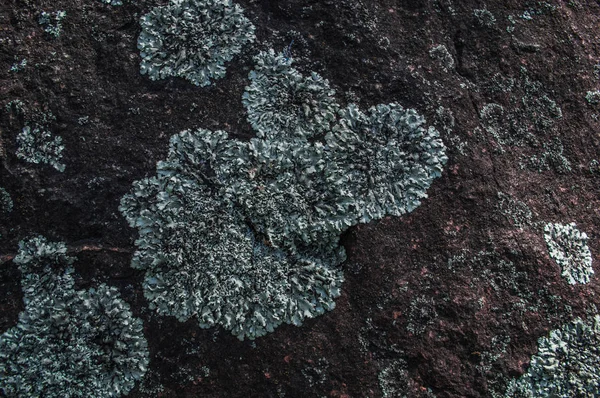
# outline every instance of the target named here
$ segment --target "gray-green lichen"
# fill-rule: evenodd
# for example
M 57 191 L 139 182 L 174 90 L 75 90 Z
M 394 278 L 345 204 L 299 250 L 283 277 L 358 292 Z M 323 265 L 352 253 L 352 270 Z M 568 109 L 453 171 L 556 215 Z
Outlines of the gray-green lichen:
M 488 10 L 484 8 L 482 9 L 475 9 L 473 13 L 477 22 L 478 26 L 486 27 L 490 28 L 494 26 L 496 22 L 496 19 L 492 13 Z
M 60 11 L 50 12 L 42 11 L 37 22 L 41 25 L 46 33 L 55 38 L 59 37 L 62 30 L 62 21 L 66 15 L 66 11 L 58 10 Z
M 429 53 L 430 57 L 439 61 L 442 66 L 446 71 L 454 68 L 455 63 L 453 57 L 450 53 L 445 45 L 441 44 L 430 49 Z
M 322 144 L 299 143 L 253 139 L 248 143 L 238 143 L 235 150 L 230 156 L 229 180 L 227 189 L 228 195 L 235 198 L 236 202 L 244 208 L 246 217 L 252 222 L 257 231 L 265 235 L 271 244 L 279 248 L 292 250 L 293 252 L 314 251 L 318 248 L 327 255 L 338 258 L 342 261 L 344 256 L 342 249 L 338 245 L 339 235 L 356 221 L 348 215 L 350 205 L 354 200 L 346 189 L 347 179 L 343 171 L 330 159 L 329 154 Z
M 142 30 L 138 39 L 138 47 L 141 57 L 140 72 L 147 75 L 153 80 L 163 79 L 169 77 L 182 77 L 199 86 L 207 86 L 214 80 L 225 77 L 225 63 L 233 59 L 235 55 L 241 52 L 243 46 L 254 41 L 254 26 L 243 14 L 242 8 L 230 0 L 173 0 L 168 5 L 156 7 L 140 19 Z
M 556 330 L 551 331 L 547 337 L 541 337 L 538 341 L 538 352 L 531 359 L 530 365 L 526 373 L 520 378 L 510 382 L 505 397 L 526 398 L 544 398 L 549 397 L 568 398 L 572 397 L 591 398 L 600 396 L 600 317 L 596 316 L 586 321 L 577 319 Z
M 380 219 L 386 215 L 399 216 L 413 211 L 427 196 L 426 192 L 434 179 L 440 176 L 447 159 L 444 145 L 439 136 L 439 132 L 433 127 L 425 128 L 425 119 L 413 109 L 405 109 L 396 103 L 371 107 L 366 115 L 352 104 L 346 109 L 340 112 L 340 121 L 325 138 L 337 166 L 345 173 L 348 179 L 346 185 L 354 201 L 347 216 L 355 218 L 352 224 Z
M 201 327 L 222 326 L 241 339 L 260 337 L 283 323 L 301 324 L 304 319 L 319 315 L 335 306 L 333 299 L 339 296 L 343 275 L 337 266 L 338 259 L 325 259 L 276 247 L 259 228 L 260 224 L 251 222 L 253 212 L 244 200 L 234 196 L 236 192 L 227 189 L 230 170 L 234 165 L 223 162 L 239 143 L 228 141 L 226 132 L 198 130 L 183 132 L 173 137 L 167 160 L 157 165 L 157 177 L 136 182 L 131 193 L 122 199 L 120 208 L 132 226 L 139 229 L 138 249 L 132 263 L 134 267 L 146 270 L 145 295 L 159 313 L 176 316 L 181 322 L 197 314 Z
M 509 106 L 491 102 L 485 105 L 480 111 L 481 123 L 485 131 L 491 135 L 498 145 L 498 150 L 502 152 L 505 146 L 528 146 L 536 147 L 545 141 L 554 128 L 557 121 L 562 118 L 562 111 L 560 107 L 548 94 L 541 83 L 530 78 L 526 69 L 522 68 L 520 76 L 515 78 L 498 75 L 494 76 L 489 86 L 489 90 L 491 94 L 502 93 L 500 98 L 507 97 Z
M 248 121 L 256 131 L 258 138 L 274 139 L 309 138 L 315 135 L 328 131 L 335 122 L 339 106 L 334 97 L 335 91 L 330 88 L 328 81 L 313 71 L 309 77 L 305 77 L 292 67 L 292 58 L 286 57 L 282 53 L 276 54 L 272 49 L 266 52 L 262 52 L 254 58 L 256 63 L 254 70 L 248 75 L 251 83 L 246 89 L 242 101 L 248 112 Z
M 13 202 L 9 193 L 2 187 L 0 187 L 0 214 L 5 213 L 5 214 L 11 212 L 13 208 Z
M 134 183 L 133 190 L 122 198 L 120 209 L 131 225 L 140 231 L 132 266 L 146 271 L 144 291 L 152 306 L 161 314 L 172 315 L 183 321 L 196 316 L 201 327 L 220 325 L 241 339 L 258 337 L 272 331 L 282 323 L 301 324 L 303 320 L 333 309 L 344 277 L 339 266 L 346 254 L 339 243 L 340 235 L 352 225 L 383 217 L 388 214 L 399 215 L 412 211 L 420 202 L 433 179 L 439 176 L 446 161 L 445 148 L 435 129 L 423 127 L 424 119 L 413 110 L 406 110 L 397 104 L 374 106 L 366 116 L 354 106 L 340 112 L 327 83 L 314 74 L 305 80 L 282 55 L 269 51 L 256 56 L 257 67 L 250 77 L 253 81 L 244 95 L 249 120 L 259 137 L 244 142 L 230 139 L 225 132 L 200 129 L 184 131 L 172 137 L 167 160 L 157 163 L 157 175 Z M 288 95 L 301 99 L 300 104 L 289 100 Z
M 75 259 L 66 255 L 66 246 L 62 243 L 53 243 L 40 236 L 19 243 L 19 252 L 14 261 L 21 270 L 25 309 L 19 316 L 18 324 L 0 336 L 0 389 L 9 397 L 117 397 L 129 392 L 146 371 L 148 363 L 148 349 L 141 320 L 134 318 L 127 303 L 121 299 L 117 290 L 104 284 L 88 290 L 75 290 L 71 265 Z
M 595 105 L 599 103 L 600 103 L 600 90 L 596 90 L 592 91 L 589 91 L 587 92 L 585 97 L 587 102 L 590 104 Z
M 555 260 L 562 270 L 561 275 L 566 278 L 569 284 L 588 283 L 591 277 L 594 273 L 592 266 L 592 258 L 590 250 L 587 244 L 588 237 L 585 233 L 578 230 L 575 223 L 564 225 L 556 223 L 548 223 L 544 229 L 544 236 L 548 249 L 551 258 Z
M 413 380 L 409 376 L 407 363 L 402 359 L 396 359 L 388 362 L 378 374 L 378 378 L 379 384 L 383 398 L 406 398 L 410 397 L 421 398 L 436 398 L 430 388 L 424 388 L 420 386 Z
M 527 204 L 512 197 L 511 196 L 501 192 L 497 192 L 498 201 L 496 205 L 496 210 L 516 227 L 520 229 L 532 225 L 533 221 L 533 213 Z
M 60 162 L 62 158 L 62 152 L 64 148 L 61 137 L 52 134 L 43 127 L 37 126 L 32 129 L 30 126 L 25 126 L 21 132 L 17 136 L 17 149 L 16 153 L 17 157 L 32 163 L 37 164 L 42 163 L 49 164 L 57 170 L 63 172 L 65 168 L 64 164 Z

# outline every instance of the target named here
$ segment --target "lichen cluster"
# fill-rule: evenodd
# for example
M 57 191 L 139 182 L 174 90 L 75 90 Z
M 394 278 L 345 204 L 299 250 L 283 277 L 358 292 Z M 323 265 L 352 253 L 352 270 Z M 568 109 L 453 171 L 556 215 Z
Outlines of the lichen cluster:
M 245 142 L 232 139 L 223 131 L 187 130 L 172 137 L 167 160 L 157 163 L 157 176 L 136 182 L 131 192 L 122 198 L 120 209 L 132 227 L 138 228 L 140 234 L 132 265 L 146 271 L 145 295 L 159 313 L 174 316 L 183 321 L 197 315 L 201 327 L 220 325 L 241 339 L 262 336 L 282 323 L 301 324 L 304 319 L 316 316 L 334 308 L 344 276 L 338 266 L 346 258 L 338 238 L 348 227 L 392 214 L 400 215 L 413 210 L 426 195 L 425 191 L 446 163 L 445 149 L 436 130 L 423 128 L 424 120 L 413 110 L 405 110 L 399 104 L 381 105 L 364 114 L 354 105 L 336 115 L 333 111 L 339 109 L 326 82 L 315 74 L 306 80 L 283 55 L 268 51 L 256 56 L 257 67 L 250 75 L 251 83 L 243 97 L 249 121 L 256 129 L 257 137 Z
M 138 249 L 133 260 L 134 267 L 146 270 L 145 289 L 146 296 L 159 313 L 174 316 L 183 321 L 197 314 L 201 328 L 219 324 L 241 338 L 254 338 L 265 334 L 284 322 L 300 325 L 305 318 L 315 316 L 333 308 L 343 278 L 341 272 L 330 261 L 293 250 L 283 250 L 275 239 L 269 239 L 269 224 L 261 223 L 250 200 L 242 197 L 241 183 L 236 183 L 231 175 L 236 175 L 235 164 L 225 161 L 247 144 L 227 139 L 227 134 L 220 131 L 197 130 L 183 132 L 172 137 L 168 159 L 157 164 L 157 177 L 135 182 L 133 191 L 122 199 L 120 208 L 131 225 L 139 229 L 140 237 L 136 242 Z M 258 201 L 255 206 L 269 206 Z
M 51 36 L 55 38 L 59 37 L 62 30 L 62 21 L 66 16 L 66 12 L 61 10 L 53 12 L 47 12 L 45 11 L 41 12 L 39 17 L 38 22 L 43 28 L 44 32 Z
M 528 370 L 522 377 L 509 383 L 506 397 L 524 398 L 561 397 L 574 397 L 591 398 L 600 396 L 600 317 L 596 316 L 588 321 L 577 319 L 556 330 L 551 331 L 547 337 L 541 337 L 538 341 L 538 353 L 532 357 Z
M 21 269 L 25 309 L 19 316 L 18 324 L 0 336 L 0 389 L 9 397 L 116 397 L 129 392 L 146 371 L 148 363 L 148 351 L 141 320 L 134 318 L 127 304 L 120 297 L 117 289 L 102 284 L 97 289 L 75 290 L 72 265 L 74 259 L 66 255 L 66 246 L 61 243 L 53 243 L 40 236 L 19 243 L 19 252 L 14 261 Z
M 328 81 L 315 72 L 311 73 L 309 77 L 305 77 L 291 66 L 292 59 L 281 54 L 276 54 L 272 49 L 267 52 L 262 52 L 255 57 L 255 67 L 249 76 L 251 83 L 246 89 L 242 97 L 242 101 L 247 110 L 247 118 L 259 138 L 286 140 L 293 138 L 307 138 L 329 131 L 335 121 L 336 114 L 339 109 L 334 97 L 335 91 L 330 88 Z
M 560 267 L 562 271 L 561 275 L 566 278 L 569 284 L 588 283 L 591 277 L 594 273 L 592 266 L 592 258 L 590 250 L 587 244 L 588 237 L 585 233 L 578 230 L 575 223 L 564 225 L 556 223 L 548 223 L 544 229 L 544 238 L 546 242 L 550 256 Z
M 150 12 L 141 17 L 140 22 L 142 29 L 138 39 L 138 47 L 141 57 L 140 72 L 147 75 L 153 80 L 163 79 L 169 77 L 182 77 L 199 86 L 207 86 L 214 80 L 225 77 L 225 63 L 232 60 L 235 55 L 241 52 L 243 46 L 255 40 L 254 26 L 243 14 L 242 8 L 230 0 L 173 0 L 167 5 L 153 8 Z
M 17 136 L 17 149 L 16 153 L 17 157 L 25 160 L 28 162 L 36 164 L 44 163 L 50 165 L 60 172 L 64 172 L 65 166 L 61 161 L 64 148 L 62 144 L 62 138 L 54 135 L 48 131 L 46 127 L 37 126 L 32 129 L 30 126 L 25 126 L 21 132 Z
M 0 187 L 0 215 L 9 213 L 12 211 L 13 207 L 13 202 L 11 197 L 9 193 L 2 187 Z

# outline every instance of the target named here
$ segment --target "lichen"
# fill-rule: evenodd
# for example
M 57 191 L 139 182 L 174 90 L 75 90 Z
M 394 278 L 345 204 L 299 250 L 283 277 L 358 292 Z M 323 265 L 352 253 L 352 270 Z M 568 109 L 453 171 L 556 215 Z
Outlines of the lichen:
M 5 214 L 9 213 L 12 211 L 13 207 L 13 202 L 10 195 L 6 190 L 5 188 L 1 187 L 0 188 L 0 214 L 4 213 Z
M 429 53 L 430 57 L 439 61 L 442 66 L 446 71 L 454 68 L 455 63 L 453 58 L 448 49 L 445 45 L 441 44 L 430 49 Z
M 294 138 L 306 139 L 329 130 L 336 119 L 336 114 L 339 109 L 334 97 L 335 91 L 330 88 L 328 81 L 315 72 L 311 72 L 310 76 L 305 77 L 292 67 L 292 58 L 276 53 L 272 49 L 266 52 L 262 52 L 255 57 L 255 69 L 248 75 L 251 83 L 246 89 L 241 100 L 248 111 L 248 121 L 256 131 L 259 138 L 287 140 Z
M 43 11 L 40 15 L 38 21 L 39 25 L 41 25 L 46 33 L 51 36 L 55 38 L 59 37 L 62 30 L 62 21 L 66 16 L 66 12 L 61 10 L 53 12 L 49 12 Z
M 399 358 L 388 362 L 378 374 L 378 378 L 379 384 L 383 398 L 405 398 L 409 397 L 422 398 L 435 398 L 435 396 L 430 388 L 426 388 L 418 385 L 415 381 L 410 378 L 406 361 Z
M 434 179 L 440 176 L 447 159 L 444 145 L 439 136 L 439 132 L 433 127 L 425 128 L 425 119 L 413 109 L 405 109 L 396 103 L 371 107 L 366 115 L 352 104 L 342 111 L 340 121 L 326 137 L 326 141 L 338 166 L 348 177 L 347 187 L 354 200 L 349 217 L 355 217 L 351 224 L 362 223 L 380 219 L 386 215 L 400 216 L 414 210 L 427 196 L 426 192 Z
M 305 318 L 319 315 L 335 306 L 333 299 L 338 296 L 343 277 L 335 262 L 277 248 L 257 228 L 247 217 L 249 211 L 226 190 L 227 173 L 231 165 L 222 163 L 236 142 L 226 140 L 226 133 L 198 130 L 183 132 L 173 137 L 168 158 L 157 165 L 157 177 L 136 182 L 131 193 L 123 197 L 120 208 L 132 226 L 139 229 L 140 237 L 136 242 L 138 248 L 132 263 L 134 267 L 146 270 L 144 286 L 145 294 L 152 306 L 161 314 L 172 315 L 183 321 L 197 314 L 201 327 L 222 326 L 241 339 L 258 337 L 272 331 L 283 322 L 300 325 Z
M 343 170 L 339 169 L 336 164 L 329 159 L 326 149 L 319 142 L 313 145 L 253 139 L 248 143 L 239 143 L 231 161 L 236 165 L 230 168 L 230 180 L 227 191 L 244 209 L 244 214 L 253 224 L 257 231 L 265 235 L 271 244 L 278 248 L 289 249 L 295 252 L 306 250 L 313 252 L 318 248 L 343 261 L 343 253 L 338 245 L 339 235 L 355 222 L 348 216 L 348 209 L 353 200 L 345 187 L 347 180 Z
M 153 80 L 164 79 L 168 77 L 182 77 L 199 86 L 209 86 L 212 81 L 225 76 L 225 63 L 232 60 L 235 55 L 241 52 L 242 48 L 255 40 L 254 26 L 243 14 L 243 8 L 229 0 L 173 0 L 170 4 L 153 8 L 150 12 L 141 17 L 140 22 L 142 30 L 138 39 L 138 47 L 141 57 L 140 72 L 147 75 Z
M 578 230 L 575 223 L 564 225 L 557 223 L 548 223 L 544 229 L 544 236 L 548 249 L 550 257 L 555 260 L 562 270 L 561 275 L 566 278 L 569 284 L 588 283 L 591 277 L 594 273 L 592 266 L 592 258 L 590 250 L 587 244 L 588 237 L 585 233 Z
M 60 162 L 62 158 L 62 152 L 65 148 L 62 144 L 62 138 L 59 136 L 55 136 L 44 127 L 35 126 L 33 129 L 29 126 L 25 126 L 21 132 L 17 136 L 17 149 L 16 153 L 17 157 L 25 160 L 31 163 L 38 164 L 42 163 L 49 164 L 57 170 L 63 172 L 65 168 L 64 164 Z
M 577 319 L 557 329 L 551 331 L 547 337 L 541 337 L 538 341 L 538 351 L 531 359 L 530 365 L 526 373 L 518 379 L 510 382 L 505 397 L 532 398 L 559 397 L 583 397 L 592 398 L 600 395 L 600 317 L 596 316 L 588 321 Z
M 141 320 L 134 318 L 127 304 L 119 296 L 117 289 L 103 284 L 88 290 L 75 290 L 72 265 L 74 259 L 66 255 L 67 249 L 63 243 L 53 243 L 40 236 L 19 243 L 19 252 L 14 261 L 21 269 L 25 309 L 19 316 L 18 325 L 10 329 L 0 336 L 0 388 L 9 397 L 116 397 L 128 393 L 145 373 L 148 362 L 148 347 L 142 332 L 143 326 Z
M 197 315 L 201 327 L 220 325 L 241 339 L 258 337 L 272 331 L 282 323 L 301 324 L 303 320 L 333 309 L 344 277 L 339 267 L 346 255 L 339 243 L 341 234 L 351 226 L 390 214 L 400 215 L 411 211 L 419 205 L 433 179 L 439 176 L 446 161 L 445 148 L 435 129 L 423 127 L 424 119 L 413 110 L 406 110 L 397 104 L 374 106 L 366 116 L 354 106 L 335 114 L 337 106 L 327 84 L 314 74 L 306 81 L 283 55 L 268 51 L 255 58 L 259 65 L 250 76 L 253 81 L 244 95 L 249 119 L 259 136 L 248 141 L 230 140 L 225 132 L 200 129 L 184 131 L 172 137 L 167 160 L 157 163 L 157 176 L 135 182 L 132 191 L 122 198 L 120 209 L 131 225 L 140 231 L 132 266 L 146 271 L 144 286 L 145 296 L 160 314 L 171 315 L 183 321 Z M 300 108 L 286 100 L 287 89 L 304 99 Z M 277 87 L 274 99 L 269 87 Z

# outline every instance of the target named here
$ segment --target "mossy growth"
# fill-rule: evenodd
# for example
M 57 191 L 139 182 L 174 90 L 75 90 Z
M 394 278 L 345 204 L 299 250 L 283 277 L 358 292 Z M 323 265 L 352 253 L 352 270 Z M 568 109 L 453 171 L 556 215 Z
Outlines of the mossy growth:
M 225 63 L 232 60 L 235 55 L 241 52 L 242 48 L 255 40 L 255 27 L 243 14 L 243 8 L 229 0 L 173 0 L 167 5 L 154 8 L 140 19 L 142 30 L 138 39 L 138 47 L 141 57 L 140 72 L 147 75 L 153 80 L 164 79 L 168 77 L 182 77 L 199 86 L 209 86 L 212 81 L 225 76 Z
M 564 225 L 557 223 L 548 223 L 544 229 L 544 236 L 548 249 L 551 258 L 555 260 L 562 270 L 561 275 L 566 278 L 569 284 L 584 284 L 589 282 L 591 277 L 594 273 L 592 266 L 592 258 L 590 250 L 587 244 L 588 237 L 585 233 L 578 230 L 575 223 Z
M 365 115 L 354 106 L 334 114 L 338 108 L 326 83 L 314 75 L 306 81 L 282 55 L 269 51 L 257 56 L 257 69 L 250 74 L 251 84 L 242 98 L 248 109 L 248 121 L 254 125 L 258 137 L 245 142 L 229 139 L 225 132 L 200 129 L 184 131 L 172 137 L 167 160 L 157 163 L 157 176 L 135 182 L 132 191 L 122 198 L 120 209 L 132 227 L 138 228 L 140 234 L 132 265 L 146 271 L 145 295 L 160 313 L 174 316 L 183 321 L 196 315 L 202 328 L 219 324 L 241 339 L 260 337 L 283 323 L 301 324 L 304 319 L 316 316 L 334 308 L 343 278 L 339 265 L 346 257 L 339 243 L 340 235 L 352 225 L 381 218 L 388 214 L 399 215 L 413 210 L 426 195 L 425 191 L 446 163 L 445 148 L 434 128 L 423 128 L 424 119 L 413 110 L 406 110 L 397 104 L 379 105 Z M 285 99 L 288 91 L 302 93 L 304 107 Z
M 541 337 L 538 341 L 538 352 L 532 357 L 527 373 L 518 379 L 510 381 L 505 397 L 530 398 L 571 397 L 592 398 L 600 396 L 600 316 L 587 320 L 576 319 L 556 330 L 552 330 L 547 337 Z
M 148 363 L 148 349 L 141 320 L 134 318 L 127 303 L 121 299 L 117 290 L 104 284 L 88 290 L 75 290 L 72 265 L 74 259 L 66 254 L 68 248 L 62 243 L 52 243 L 41 237 L 36 237 L 19 243 L 19 252 L 14 261 L 21 270 L 25 309 L 19 316 L 18 324 L 0 336 L 0 389 L 9 397 L 117 397 L 128 393 L 145 373 Z

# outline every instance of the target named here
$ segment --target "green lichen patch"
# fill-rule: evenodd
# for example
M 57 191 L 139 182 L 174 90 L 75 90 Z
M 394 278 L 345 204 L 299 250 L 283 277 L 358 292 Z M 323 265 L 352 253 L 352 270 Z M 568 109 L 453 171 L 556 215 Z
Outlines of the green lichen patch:
M 339 108 L 334 97 L 335 93 L 329 86 L 329 82 L 313 71 L 310 76 L 305 77 L 292 67 L 292 58 L 287 58 L 282 54 L 276 54 L 272 49 L 266 52 L 262 52 L 255 57 L 255 67 L 249 76 L 251 83 L 246 89 L 241 100 L 248 111 L 248 121 L 256 131 L 258 137 L 270 139 L 288 139 L 296 138 L 305 139 L 329 130 L 336 119 L 336 114 Z
M 415 381 L 410 378 L 406 361 L 402 359 L 396 359 L 388 362 L 378 374 L 378 380 L 383 398 L 404 398 L 408 397 L 423 398 L 434 398 L 435 396 L 431 390 L 418 385 Z
M 182 77 L 199 86 L 209 86 L 212 81 L 225 76 L 225 63 L 232 60 L 235 55 L 241 52 L 242 48 L 255 40 L 254 26 L 243 14 L 243 8 L 229 0 L 174 0 L 167 5 L 156 7 L 140 19 L 142 30 L 138 39 L 138 47 L 141 57 L 140 72 L 147 75 L 153 80 L 164 79 L 170 77 Z
M 38 164 L 42 163 L 49 164 L 57 170 L 63 172 L 65 168 L 64 164 L 60 162 L 62 158 L 62 152 L 65 148 L 62 144 L 62 138 L 59 136 L 55 136 L 43 127 L 34 127 L 33 129 L 29 126 L 25 126 L 21 132 L 17 136 L 17 149 L 16 153 L 17 157 L 25 160 L 31 163 Z
M 148 363 L 148 349 L 141 320 L 134 318 L 127 303 L 121 299 L 117 289 L 104 285 L 87 290 L 75 291 L 71 265 L 74 259 L 66 255 L 66 246 L 61 243 L 53 243 L 40 236 L 20 243 L 18 256 L 14 260 L 21 270 L 25 309 L 19 316 L 18 325 L 10 329 L 0 336 L 0 388 L 9 397 L 117 397 L 128 393 L 145 373 Z
M 326 137 L 327 143 L 339 168 L 345 171 L 348 178 L 347 185 L 355 202 L 349 217 L 356 217 L 354 223 L 380 219 L 386 215 L 399 216 L 410 212 L 420 205 L 422 199 L 427 197 L 426 191 L 434 180 L 441 175 L 442 169 L 447 160 L 444 144 L 439 137 L 439 132 L 432 127 L 424 127 L 425 119 L 413 109 L 405 109 L 397 103 L 371 107 L 366 115 L 355 106 L 351 105 L 341 113 L 340 123 Z
M 578 230 L 575 223 L 564 225 L 557 223 L 548 223 L 544 229 L 544 236 L 548 249 L 551 258 L 555 260 L 562 270 L 561 275 L 566 278 L 569 284 L 588 283 L 591 277 L 594 273 L 592 266 L 592 258 L 590 250 L 587 244 L 588 237 L 585 233 Z
M 495 207 L 496 210 L 513 225 L 517 228 L 522 229 L 533 224 L 533 213 L 527 204 L 509 195 L 502 192 L 497 192 L 498 201 Z
M 318 248 L 327 253 L 338 252 L 337 257 L 344 257 L 338 244 L 339 235 L 354 223 L 347 215 L 353 199 L 345 187 L 347 180 L 343 172 L 328 157 L 327 151 L 321 143 L 297 145 L 291 142 L 270 141 L 254 139 L 247 143 L 240 143 L 234 157 L 236 165 L 229 170 L 235 170 L 231 175 L 227 190 L 230 194 L 244 210 L 244 214 L 252 223 L 257 231 L 265 235 L 271 244 L 277 247 L 294 251 L 308 250 L 314 252 Z
M 12 211 L 13 207 L 13 202 L 9 193 L 4 188 L 0 187 L 0 214 L 4 213 L 5 214 L 9 213 Z
M 140 234 L 132 266 L 146 270 L 144 291 L 153 308 L 162 314 L 176 316 L 181 322 L 197 315 L 201 327 L 222 326 L 240 339 L 260 337 L 283 323 L 301 324 L 305 318 L 319 315 L 335 306 L 333 299 L 338 296 L 343 277 L 341 271 L 331 261 L 278 249 L 268 241 L 263 241 L 259 229 L 245 216 L 252 211 L 242 206 L 245 202 L 234 197 L 226 188 L 229 165 L 220 161 L 229 157 L 234 141 L 224 141 L 225 133 L 200 130 L 193 132 L 187 131 L 173 137 L 167 160 L 157 165 L 157 177 L 136 182 L 131 193 L 123 197 L 120 208 L 132 227 L 138 227 Z
M 483 106 L 479 116 L 484 130 L 492 136 L 498 145 L 499 151 L 504 151 L 506 146 L 523 146 L 527 145 L 535 147 L 547 137 L 557 123 L 562 117 L 562 110 L 546 91 L 540 82 L 532 80 L 527 74 L 527 70 L 523 68 L 519 77 L 515 78 L 509 78 L 498 75 L 493 78 L 489 88 L 491 92 L 504 92 L 504 96 L 508 96 L 508 103 L 510 107 L 497 103 L 491 102 Z
M 62 30 L 62 21 L 66 16 L 66 12 L 61 10 L 53 12 L 49 12 L 43 11 L 40 15 L 38 21 L 39 25 L 41 25 L 46 33 L 51 36 L 55 38 L 59 37 Z
M 530 365 L 526 373 L 520 378 L 509 383 L 506 397 L 528 398 L 563 397 L 574 397 L 591 398 L 600 396 L 600 317 L 596 316 L 588 321 L 577 319 L 556 330 L 551 331 L 547 337 L 541 337 L 538 341 L 538 352 L 531 359 Z

